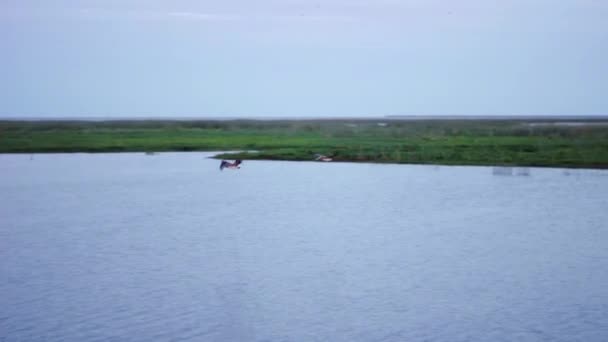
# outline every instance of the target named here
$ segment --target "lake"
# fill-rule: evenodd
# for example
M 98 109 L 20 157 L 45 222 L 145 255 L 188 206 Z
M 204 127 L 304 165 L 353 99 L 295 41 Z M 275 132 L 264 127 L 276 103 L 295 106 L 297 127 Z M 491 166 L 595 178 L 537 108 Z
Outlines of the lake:
M 218 170 L 219 162 L 206 153 L 62 154 L 0 155 L 0 341 L 472 341 L 608 341 L 608 171 L 597 170 L 541 169 L 299 162 L 245 161 L 240 170 Z

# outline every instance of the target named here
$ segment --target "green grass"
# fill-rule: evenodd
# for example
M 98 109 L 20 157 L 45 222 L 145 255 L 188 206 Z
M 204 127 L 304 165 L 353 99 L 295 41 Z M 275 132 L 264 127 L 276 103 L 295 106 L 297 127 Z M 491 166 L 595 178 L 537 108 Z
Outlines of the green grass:
M 476 165 L 504 165 L 608 168 L 608 125 L 559 126 L 553 125 L 532 125 L 522 120 L 344 120 L 280 120 L 266 121 L 244 120 L 220 121 L 109 121 L 97 122 L 75 121 L 0 121 L 0 153 L 165 151 L 257 150 L 257 153 L 241 153 L 219 156 L 225 158 L 288 160 L 312 160 L 315 153 L 325 154 L 339 161 Z

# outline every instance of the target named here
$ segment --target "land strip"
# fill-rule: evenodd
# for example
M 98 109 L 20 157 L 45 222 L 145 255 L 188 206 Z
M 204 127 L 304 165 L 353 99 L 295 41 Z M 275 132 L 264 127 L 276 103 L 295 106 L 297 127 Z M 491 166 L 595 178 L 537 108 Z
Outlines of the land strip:
M 316 153 L 329 156 L 335 161 L 465 165 L 546 166 L 586 168 L 608 168 L 608 119 L 569 118 L 564 120 L 546 119 L 421 119 L 380 118 L 375 119 L 223 120 L 137 120 L 93 121 L 72 120 L 32 121 L 0 120 L 0 153 L 97 152 L 136 152 L 246 150 L 258 151 L 218 156 L 224 158 L 280 160 L 313 160 Z

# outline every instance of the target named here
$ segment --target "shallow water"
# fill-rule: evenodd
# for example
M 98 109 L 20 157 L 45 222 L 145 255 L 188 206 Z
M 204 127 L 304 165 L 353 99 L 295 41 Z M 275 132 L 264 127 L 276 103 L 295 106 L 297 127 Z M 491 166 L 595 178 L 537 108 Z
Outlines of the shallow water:
M 202 153 L 163 153 L 152 156 L 141 154 L 0 155 L 0 341 L 570 341 L 608 341 L 608 172 L 595 170 L 527 169 L 333 163 L 245 161 L 241 170 L 218 170 L 219 162 Z

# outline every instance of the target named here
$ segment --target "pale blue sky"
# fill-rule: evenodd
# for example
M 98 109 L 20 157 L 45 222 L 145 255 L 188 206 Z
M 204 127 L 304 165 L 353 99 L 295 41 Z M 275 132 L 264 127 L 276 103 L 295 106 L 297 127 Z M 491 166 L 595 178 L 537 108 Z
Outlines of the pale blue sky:
M 224 0 L 220 1 L 98 0 L 0 0 L 0 116 L 111 116 L 353 116 L 469 114 L 474 115 L 608 114 L 608 1 L 600 0 L 324 0 Z

